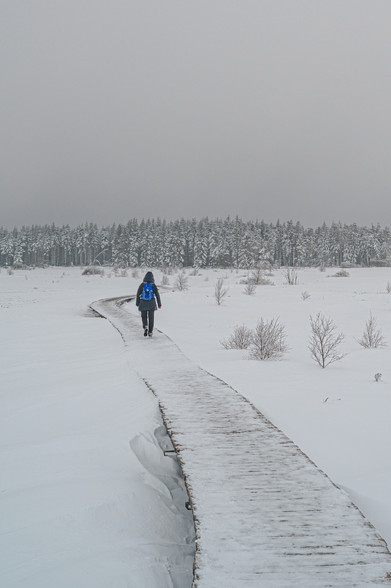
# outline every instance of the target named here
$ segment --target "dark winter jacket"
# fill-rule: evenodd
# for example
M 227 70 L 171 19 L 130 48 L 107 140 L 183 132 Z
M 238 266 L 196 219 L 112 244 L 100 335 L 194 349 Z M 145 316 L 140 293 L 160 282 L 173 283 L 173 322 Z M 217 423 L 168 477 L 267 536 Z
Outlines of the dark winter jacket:
M 149 271 L 146 274 L 143 281 L 140 285 L 137 292 L 136 302 L 136 306 L 138 307 L 140 311 L 145 310 L 156 310 L 157 306 L 161 308 L 161 301 L 159 292 L 157 287 L 154 282 L 154 278 L 153 273 Z M 154 297 L 150 300 L 144 300 L 140 298 L 143 288 L 143 284 L 147 282 L 152 283 L 153 285 L 153 291 Z

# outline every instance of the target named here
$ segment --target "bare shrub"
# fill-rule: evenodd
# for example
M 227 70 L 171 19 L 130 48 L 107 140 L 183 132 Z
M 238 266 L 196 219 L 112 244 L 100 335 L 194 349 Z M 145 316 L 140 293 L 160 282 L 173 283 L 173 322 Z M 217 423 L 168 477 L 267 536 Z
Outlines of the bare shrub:
M 349 277 L 350 275 L 348 271 L 344 269 L 342 269 L 338 271 L 331 277 Z
M 133 268 L 131 274 L 132 278 L 138 278 L 139 276 L 139 270 L 137 268 Z
M 287 284 L 292 285 L 297 285 L 298 283 L 298 277 L 297 270 L 293 268 L 287 268 L 284 273 L 284 274 Z
M 185 273 L 184 271 L 180 271 L 178 274 L 174 285 L 177 290 L 183 291 L 188 289 L 188 278 Z
M 259 285 L 269 285 L 273 286 L 275 285 L 273 281 L 267 278 L 263 277 L 262 278 Z M 269 275 L 273 276 L 273 274 L 271 274 Z
M 162 286 L 169 286 L 169 278 L 167 274 L 163 274 L 161 282 Z
M 308 299 L 311 295 L 307 291 L 303 291 L 301 294 L 302 300 L 304 301 Z
M 386 291 L 389 295 L 391 292 L 391 282 L 388 282 L 386 287 Z
M 229 289 L 224 287 L 224 279 L 222 278 L 218 278 L 218 279 L 215 286 L 215 299 L 218 305 L 221 305 L 224 298 L 227 294 Z
M 261 318 L 258 322 L 254 332 L 253 333 L 250 348 L 250 359 L 263 360 L 274 359 L 278 359 L 287 351 L 285 327 L 279 323 L 279 319 L 278 318 L 265 321 Z
M 91 266 L 84 269 L 84 270 L 82 273 L 82 275 L 98 275 L 102 276 L 104 275 L 104 271 L 103 268 L 95 266 Z
M 382 374 L 380 373 L 375 373 L 374 378 L 376 382 L 379 382 L 381 380 Z
M 249 295 L 253 295 L 255 292 L 256 288 L 256 284 L 252 282 L 248 282 L 245 287 L 243 291 L 244 294 Z
M 326 270 L 325 264 L 324 266 L 323 264 L 319 266 L 319 271 L 321 272 L 325 272 Z
M 7 270 L 7 274 L 9 275 L 13 275 L 14 273 L 13 269 L 12 267 L 8 267 Z
M 260 277 L 258 282 L 256 283 L 259 285 L 274 285 L 274 282 L 268 278 L 264 277 L 264 274 L 261 274 L 261 277 Z
M 260 284 L 263 277 L 263 271 L 258 267 L 253 270 L 252 270 L 251 274 L 248 279 L 248 283 L 252 283 L 256 285 L 258 285 Z
M 385 340 L 382 334 L 380 329 L 377 329 L 376 318 L 370 312 L 370 317 L 366 322 L 364 331 L 361 339 L 358 340 L 358 343 L 365 348 L 375 348 L 382 347 L 386 346 Z
M 252 337 L 252 332 L 249 328 L 244 325 L 236 326 L 232 334 L 229 338 L 221 341 L 221 345 L 226 349 L 247 349 L 251 343 Z
M 199 271 L 197 267 L 195 267 L 190 273 L 189 275 L 192 276 L 197 276 L 199 275 Z
M 245 284 L 266 285 L 274 285 L 273 281 L 265 277 L 265 275 L 263 271 L 259 269 L 257 269 L 252 271 L 252 273 L 245 278 L 241 280 L 240 281 L 241 284 Z M 269 274 L 272 275 L 274 274 Z
M 310 317 L 311 331 L 312 331 L 308 346 L 311 353 L 311 357 L 323 368 L 330 364 L 343 358 L 346 354 L 339 353 L 338 348 L 339 344 L 343 341 L 344 337 L 343 333 L 336 333 L 336 327 L 332 320 L 319 313 L 314 319 L 311 315 Z

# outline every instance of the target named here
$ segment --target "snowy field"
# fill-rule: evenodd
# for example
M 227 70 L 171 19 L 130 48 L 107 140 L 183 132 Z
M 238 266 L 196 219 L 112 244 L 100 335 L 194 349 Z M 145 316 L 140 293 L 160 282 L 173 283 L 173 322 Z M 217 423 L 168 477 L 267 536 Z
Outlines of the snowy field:
M 1 396 L 0 497 L 1 512 L 0 585 L 8 587 L 90 586 L 183 587 L 191 584 L 191 517 L 183 508 L 184 490 L 173 458 L 163 456 L 161 422 L 156 400 L 136 377 L 119 335 L 107 321 L 91 317 L 87 310 L 89 303 L 100 298 L 134 293 L 144 274 L 141 269 L 138 277 L 118 277 L 107 267 L 104 276 L 83 276 L 80 268 L 51 268 L 0 273 L 0 320 L 2 335 L 0 359 Z M 163 309 L 156 315 L 156 326 L 172 338 L 190 359 L 233 386 L 253 403 L 339 485 L 343 487 L 391 546 L 391 429 L 389 425 L 391 410 L 390 348 L 364 349 L 357 342 L 372 311 L 387 342 L 391 345 L 391 295 L 385 291 L 391 276 L 390 268 L 349 269 L 349 278 L 330 277 L 338 270 L 328 267 L 324 273 L 314 269 L 298 270 L 298 285 L 287 285 L 283 270 L 273 271 L 273 285 L 257 286 L 253 296 L 243 294 L 246 271 L 202 270 L 195 276 L 187 271 L 189 289 L 174 291 L 175 274 L 169 276 L 170 286 L 161 289 Z M 280 361 L 249 361 L 247 350 L 225 350 L 219 342 L 230 335 L 236 324 L 254 328 L 259 318 L 278 318 L 286 328 L 289 350 Z M 341 349 L 347 356 L 323 370 L 311 358 L 307 346 L 310 333 L 309 316 L 320 312 L 330 317 L 345 336 Z M 219 307 L 213 293 L 217 278 L 222 277 L 229 292 Z M 129 312 L 138 313 L 133 303 L 128 305 Z M 381 381 L 375 382 L 374 373 L 382 373 Z M 155 270 L 158 285 L 163 272 Z
M 92 278 L 81 276 L 81 268 L 17 271 L 11 276 L 2 268 L 0 275 L 0 323 L 1 327 L 0 386 L 0 586 L 38 588 L 133 587 L 182 587 L 191 585 L 193 556 L 191 515 L 183 506 L 187 499 L 173 457 L 164 457 L 159 444 L 166 443 L 156 399 L 138 379 L 126 359 L 122 340 L 108 322 L 91 316 L 87 311 L 90 302 L 100 297 L 126 292 L 131 284 L 123 278 Z
M 391 279 L 391 268 L 348 269 L 349 277 L 331 277 L 339 270 L 328 267 L 324 273 L 314 269 L 298 269 L 298 285 L 287 285 L 283 270 L 278 270 L 269 278 L 275 285 L 257 286 L 253 297 L 243 293 L 245 285 L 239 283 L 247 278 L 246 271 L 200 270 L 198 277 L 187 272 L 189 290 L 163 293 L 163 309 L 157 316 L 157 326 L 173 339 L 189 358 L 228 383 L 247 398 L 292 439 L 334 482 L 347 491 L 353 500 L 391 546 L 391 361 L 391 294 L 385 290 Z M 280 361 L 250 361 L 246 350 L 224 350 L 219 341 L 230 336 L 235 326 L 244 324 L 253 330 L 260 317 L 267 320 L 277 317 L 286 328 L 289 350 Z M 340 347 L 342 352 L 347 354 L 345 358 L 322 369 L 312 360 L 307 346 L 311 331 L 309 317 L 319 312 L 330 317 L 345 337 Z M 358 344 L 371 311 L 389 346 L 367 350 Z M 214 289 L 218 277 L 224 277 L 224 284 L 229 290 L 221 306 L 216 305 Z M 374 376 L 377 372 L 383 375 L 377 383 Z M 303 301 L 302 292 L 307 292 L 311 296 Z M 175 275 L 169 281 L 175 283 Z

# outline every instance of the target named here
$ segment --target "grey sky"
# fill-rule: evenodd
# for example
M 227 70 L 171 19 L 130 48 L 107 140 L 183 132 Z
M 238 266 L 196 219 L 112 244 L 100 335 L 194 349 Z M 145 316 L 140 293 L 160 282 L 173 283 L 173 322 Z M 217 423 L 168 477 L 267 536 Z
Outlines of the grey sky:
M 77 224 L 86 220 L 106 224 L 151 216 L 168 218 L 236 215 L 270 221 L 292 219 L 315 225 L 327 221 L 391 224 L 391 1 L 385 0 L 0 0 L 1 133 L 0 146 L 0 226 L 51 222 Z

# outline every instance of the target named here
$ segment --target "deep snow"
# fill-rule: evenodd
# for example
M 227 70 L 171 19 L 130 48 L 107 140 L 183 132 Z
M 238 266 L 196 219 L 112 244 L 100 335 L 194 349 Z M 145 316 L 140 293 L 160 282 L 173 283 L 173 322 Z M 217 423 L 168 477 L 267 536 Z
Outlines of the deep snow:
M 181 558 L 178 565 L 189 564 L 189 514 L 185 522 L 171 502 L 162 508 L 161 498 L 168 496 L 166 488 L 147 469 L 157 470 L 157 462 L 166 466 L 171 457 L 163 458 L 153 431 L 161 425 L 156 399 L 144 388 L 128 363 L 121 338 L 106 321 L 87 316 L 87 305 L 98 298 L 134 293 L 144 273 L 141 269 L 138 277 L 115 277 L 113 271 L 105 268 L 105 276 L 82 276 L 80 268 L 52 268 L 0 273 L 0 316 L 2 335 L 0 359 L 1 395 L 0 497 L 1 501 L 1 584 L 7 586 L 86 586 L 86 577 L 91 585 L 133 586 L 170 586 L 165 570 L 174 559 L 179 536 Z M 161 289 L 163 308 L 157 314 L 155 323 L 179 345 L 186 355 L 245 395 L 339 485 L 343 487 L 390 545 L 391 541 L 391 470 L 389 417 L 391 405 L 390 347 L 367 351 L 357 343 L 371 310 L 391 346 L 391 295 L 385 289 L 391 278 L 390 268 L 350 269 L 348 278 L 333 278 L 334 268 L 322 273 L 315 269 L 300 270 L 298 286 L 286 286 L 282 270 L 273 273 L 274 286 L 258 286 L 254 297 L 243 294 L 245 271 L 201 270 L 198 276 L 189 276 L 189 290 L 182 292 Z M 247 360 L 247 351 L 224 350 L 219 343 L 238 323 L 253 327 L 260 316 L 267 319 L 277 316 L 286 326 L 290 350 L 281 361 L 260 362 Z M 331 317 L 346 337 L 342 347 L 348 356 L 322 371 L 311 359 L 306 345 L 309 335 L 309 315 L 321 311 Z M 213 291 L 217 277 L 223 276 L 230 292 L 221 307 L 216 304 Z M 312 295 L 304 302 L 300 293 L 306 290 Z M 376 372 L 383 373 L 380 383 L 373 380 Z M 138 313 L 133 305 L 129 305 L 129 312 Z M 174 528 L 167 538 L 168 523 Z M 156 270 L 158 284 L 163 275 Z
M 81 277 L 81 269 L 18 271 L 9 276 L 3 269 L 0 274 L 0 321 L 2 334 L 0 360 L 1 389 L 0 458 L 1 481 L 0 486 L 0 585 L 8 587 L 81 587 L 182 587 L 191 585 L 193 554 L 193 528 L 191 514 L 183 507 L 187 498 L 175 458 L 163 455 L 162 447 L 170 445 L 162 423 L 156 399 L 135 375 L 126 355 L 121 338 L 106 320 L 93 318 L 87 305 L 102 294 L 109 296 L 128 289 L 122 278 L 105 279 Z

